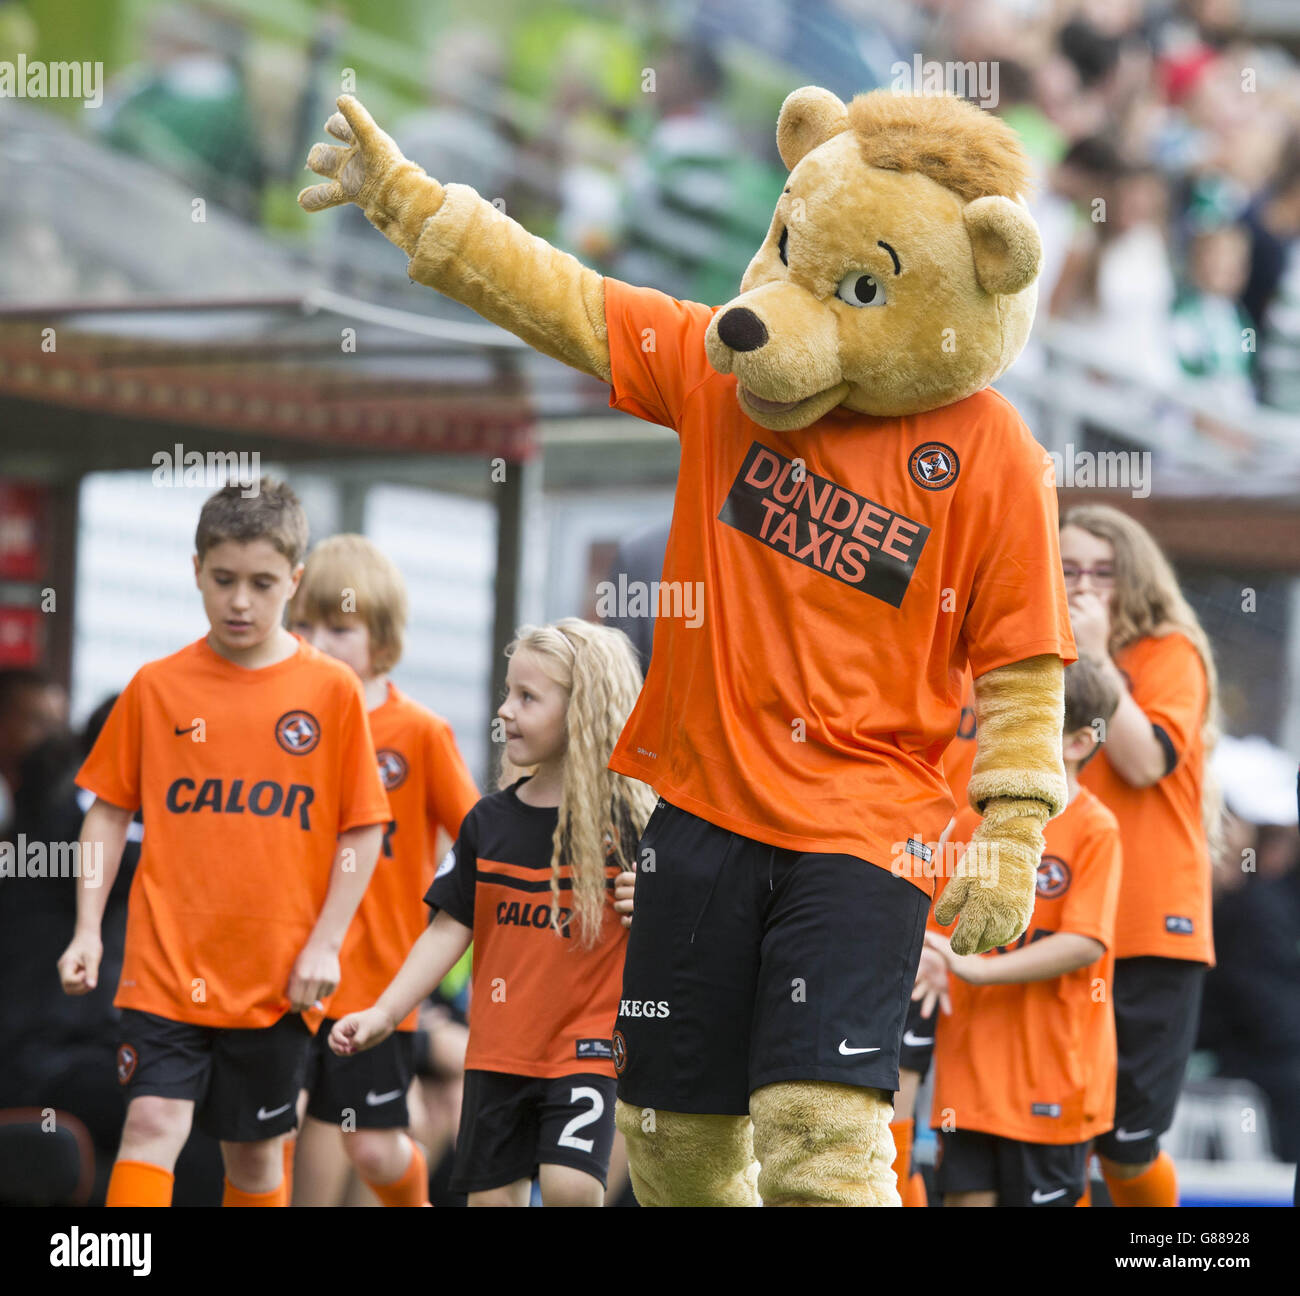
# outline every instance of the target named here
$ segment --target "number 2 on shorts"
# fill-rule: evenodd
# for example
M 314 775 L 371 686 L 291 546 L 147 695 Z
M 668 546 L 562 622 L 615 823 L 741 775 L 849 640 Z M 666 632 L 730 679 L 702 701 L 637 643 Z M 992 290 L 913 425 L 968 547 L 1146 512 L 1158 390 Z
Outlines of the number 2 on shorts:
M 596 1121 L 602 1116 L 604 1108 L 604 1100 L 600 1091 L 592 1087 L 583 1086 L 572 1088 L 570 1103 L 575 1104 L 588 1099 L 593 1105 L 590 1111 L 577 1114 L 565 1125 L 558 1139 L 558 1146 L 573 1148 L 590 1154 L 594 1147 L 594 1140 L 574 1137 L 577 1131 Z

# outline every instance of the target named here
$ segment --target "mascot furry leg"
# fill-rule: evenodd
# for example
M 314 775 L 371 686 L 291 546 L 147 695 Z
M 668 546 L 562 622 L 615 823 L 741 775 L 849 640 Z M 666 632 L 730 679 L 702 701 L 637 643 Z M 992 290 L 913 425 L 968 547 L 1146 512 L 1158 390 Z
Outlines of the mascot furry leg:
M 640 1206 L 760 1206 L 755 1180 L 758 1169 L 754 1159 L 754 1129 L 748 1117 L 684 1114 L 638 1107 L 618 1100 L 615 1122 L 627 1141 L 631 1182 Z
M 789 1082 L 765 1086 L 751 1096 L 751 1118 L 651 1111 L 618 1101 L 616 1121 L 627 1142 L 633 1188 L 640 1206 L 901 1206 L 892 1168 L 891 1099 L 883 1091 L 825 1082 Z
M 789 1082 L 761 1087 L 750 1096 L 755 1150 L 761 1166 L 757 1187 L 765 1206 L 902 1206 L 893 1171 L 894 1145 L 889 1126 L 893 1114 L 892 1097 L 879 1090 L 826 1082 Z

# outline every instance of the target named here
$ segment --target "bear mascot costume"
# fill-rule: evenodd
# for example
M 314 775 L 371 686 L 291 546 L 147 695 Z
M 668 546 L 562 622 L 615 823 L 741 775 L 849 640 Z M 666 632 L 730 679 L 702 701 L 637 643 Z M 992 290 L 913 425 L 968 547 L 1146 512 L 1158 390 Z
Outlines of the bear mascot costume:
M 1046 456 L 1009 403 L 989 387 L 1022 351 L 1034 314 L 1041 239 L 1023 201 L 1029 164 L 1013 132 L 998 119 L 955 97 L 865 93 L 847 105 L 825 89 L 802 87 L 782 104 L 776 139 L 789 175 L 768 231 L 730 303 L 707 307 L 602 276 L 522 228 L 471 188 L 429 177 L 346 95 L 325 128 L 340 144 L 315 144 L 307 165 L 324 179 L 298 196 L 308 212 L 352 202 L 409 257 L 409 274 L 550 355 L 611 385 L 610 405 L 678 431 L 681 460 L 663 581 L 698 583 L 703 623 L 660 616 L 648 678 L 609 765 L 652 786 L 660 798 L 639 845 L 636 902 L 612 1047 L 634 1193 L 646 1205 L 899 1205 L 890 1123 L 901 1039 L 952 798 L 937 766 L 956 730 L 966 671 L 974 675 L 978 745 L 967 797 L 984 819 L 937 912 L 959 954 L 1010 943 L 1029 923 L 1045 823 L 1064 808 L 1063 670 L 1075 657 L 1059 560 L 1055 487 Z

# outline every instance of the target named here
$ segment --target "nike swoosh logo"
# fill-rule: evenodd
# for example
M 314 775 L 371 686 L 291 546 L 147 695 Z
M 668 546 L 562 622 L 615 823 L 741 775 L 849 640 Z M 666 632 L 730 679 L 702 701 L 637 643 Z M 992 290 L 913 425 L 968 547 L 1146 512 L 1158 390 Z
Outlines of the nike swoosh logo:
M 1035 1204 L 1044 1204 L 1057 1199 L 1065 1195 L 1068 1190 L 1065 1187 L 1048 1193 L 1043 1193 L 1039 1190 L 1035 1189 L 1031 1195 L 1031 1202 Z
M 174 733 L 178 736 L 192 733 L 198 728 L 197 724 L 191 726 L 188 728 L 182 728 L 174 726 Z
M 905 1032 L 903 1040 L 904 1045 L 914 1047 L 918 1047 L 928 1045 L 934 1042 L 933 1037 L 919 1037 L 915 1035 L 910 1030 Z
M 880 1046 L 867 1048 L 853 1047 L 849 1047 L 847 1043 L 847 1039 L 843 1039 L 839 1046 L 839 1053 L 846 1056 L 880 1051 Z
M 1114 1132 L 1115 1139 L 1120 1142 L 1125 1142 L 1136 1141 L 1150 1136 L 1154 1131 L 1148 1128 L 1134 1132 L 1130 1132 L 1122 1129 L 1116 1129 Z
M 372 1091 L 368 1091 L 365 1098 L 367 1106 L 376 1106 L 384 1104 L 397 1098 L 404 1092 L 400 1088 L 381 1095 L 377 1095 Z
M 269 1120 L 287 1111 L 292 1107 L 293 1103 L 287 1103 L 268 1112 L 265 1108 L 259 1107 L 256 1118 L 260 1121 Z

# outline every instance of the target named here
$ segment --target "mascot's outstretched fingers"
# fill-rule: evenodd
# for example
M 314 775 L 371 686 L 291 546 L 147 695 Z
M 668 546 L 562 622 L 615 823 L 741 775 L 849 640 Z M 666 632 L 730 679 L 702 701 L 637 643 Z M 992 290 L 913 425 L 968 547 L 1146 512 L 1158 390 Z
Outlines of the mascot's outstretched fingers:
M 528 232 L 467 186 L 441 183 L 407 158 L 354 97 L 343 95 L 325 128 L 343 147 L 315 144 L 308 155 L 308 167 L 331 182 L 307 187 L 297 197 L 304 210 L 317 211 L 350 202 L 357 204 L 375 227 L 408 255 L 410 277 L 473 309 L 484 318 L 516 334 L 538 350 L 607 382 L 612 377 L 606 331 L 603 276 Z
M 616 1123 L 627 1141 L 630 1174 L 635 1195 L 641 1207 L 672 1206 L 756 1206 L 760 1205 L 755 1181 L 758 1169 L 754 1158 L 753 1131 L 749 1117 L 676 1113 L 638 1107 L 619 1100 L 616 1109 Z
M 890 1126 L 893 1110 L 891 1100 L 880 1090 L 827 1082 L 787 1082 L 761 1087 L 750 1096 L 755 1148 L 760 1164 L 758 1190 L 765 1206 L 902 1206 L 892 1164 L 895 1152 Z

